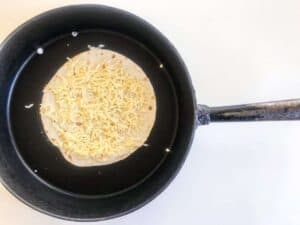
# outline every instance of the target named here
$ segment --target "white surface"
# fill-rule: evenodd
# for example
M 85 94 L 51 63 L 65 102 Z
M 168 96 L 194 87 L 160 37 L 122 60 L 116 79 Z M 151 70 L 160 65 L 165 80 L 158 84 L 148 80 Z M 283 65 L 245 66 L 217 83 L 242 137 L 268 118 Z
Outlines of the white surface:
M 191 73 L 199 103 L 214 105 L 234 104 L 300 97 L 300 0 L 225 0 L 173 1 L 124 1 L 97 1 L 99 2 L 126 9 L 146 19 L 162 31 L 175 45 L 184 59 Z M 130 225 L 134 224 L 153 225 L 183 224 L 224 225 L 300 225 L 300 137 L 300 122 L 270 122 L 268 123 L 214 124 L 197 129 L 194 143 L 185 165 L 175 180 L 163 194 L 142 209 L 131 214 L 111 221 L 95 223 L 109 225 Z M 22 204 L 0 186 L 0 224 L 19 225 L 37 225 L 76 224 L 51 218 L 34 211 Z M 39 11 L 48 7 L 65 4 L 60 1 L 32 1 L 33 7 L 24 7 L 14 2 L 0 10 L 0 14 L 5 10 L 8 18 L 1 18 L 1 26 L 12 17 L 16 22 L 23 19 L 17 12 L 34 10 Z

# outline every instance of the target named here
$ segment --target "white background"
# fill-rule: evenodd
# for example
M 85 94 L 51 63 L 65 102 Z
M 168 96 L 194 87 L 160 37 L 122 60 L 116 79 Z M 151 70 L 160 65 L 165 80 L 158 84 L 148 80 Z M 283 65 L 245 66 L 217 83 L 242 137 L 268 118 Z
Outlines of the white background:
M 171 1 L 154 0 L 148 1 L 114 1 L 94 1 L 128 10 L 144 18 L 153 24 L 166 35 L 177 48 L 188 66 L 197 94 L 198 102 L 213 105 L 235 104 L 300 97 L 300 0 L 197 0 Z M 224 225 L 300 225 L 300 122 L 267 122 L 257 123 L 214 124 L 198 129 L 190 154 L 181 172 L 165 192 L 145 207 L 127 216 L 105 222 L 94 223 L 108 225 L 130 225 L 134 224 L 153 225 L 183 224 Z M 38 213 L 18 201 L 0 186 L 0 224 L 19 225 L 68 225 L 76 223 L 61 221 Z M 2 39 L 21 22 L 46 9 L 79 1 L 9 1 L 1 2 L 0 15 L 0 38 Z

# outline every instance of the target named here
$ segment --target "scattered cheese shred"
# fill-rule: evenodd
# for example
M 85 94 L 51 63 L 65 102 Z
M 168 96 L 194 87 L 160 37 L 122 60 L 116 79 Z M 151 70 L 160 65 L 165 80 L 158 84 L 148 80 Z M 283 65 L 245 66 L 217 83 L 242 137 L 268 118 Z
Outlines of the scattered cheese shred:
M 29 109 L 33 107 L 34 105 L 32 102 L 31 104 L 25 105 L 24 108 Z

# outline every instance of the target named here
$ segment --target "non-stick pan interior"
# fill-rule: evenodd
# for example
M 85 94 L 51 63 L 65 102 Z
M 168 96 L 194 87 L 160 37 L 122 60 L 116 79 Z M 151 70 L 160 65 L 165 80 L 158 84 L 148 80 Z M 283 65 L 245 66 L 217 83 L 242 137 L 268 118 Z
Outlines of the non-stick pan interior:
M 114 194 L 135 186 L 151 175 L 170 154 L 166 149 L 171 148 L 176 134 L 178 117 L 178 105 L 174 87 L 167 68 L 163 67 L 162 62 L 149 50 L 140 43 L 122 34 L 106 30 L 75 30 L 79 35 L 70 33 L 57 37 L 36 47 L 43 49 L 43 54 L 32 53 L 24 64 L 18 75 L 12 87 L 9 105 L 9 125 L 11 134 L 16 150 L 26 166 L 36 178 L 55 189 L 72 194 L 89 195 L 101 195 Z M 73 166 L 64 159 L 58 149 L 49 142 L 42 128 L 39 112 L 43 88 L 62 64 L 66 62 L 66 57 L 71 57 L 83 51 L 88 50 L 88 45 L 97 46 L 116 51 L 130 58 L 143 69 L 149 78 L 154 88 L 157 100 L 157 112 L 155 124 L 150 136 L 146 142 L 149 146 L 142 147 L 128 158 L 120 162 L 105 166 L 89 167 L 85 168 Z M 30 108 L 24 107 L 31 104 L 35 104 Z

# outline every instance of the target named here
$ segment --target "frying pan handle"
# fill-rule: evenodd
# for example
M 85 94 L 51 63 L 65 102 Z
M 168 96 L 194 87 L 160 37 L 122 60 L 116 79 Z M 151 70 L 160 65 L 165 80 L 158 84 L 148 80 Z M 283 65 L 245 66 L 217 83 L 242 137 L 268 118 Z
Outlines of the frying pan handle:
M 300 120 L 300 99 L 295 99 L 291 100 L 286 100 L 260 103 L 239 105 L 231 106 L 209 107 L 205 105 L 198 105 L 198 109 L 197 113 L 198 121 L 199 125 L 205 125 L 211 122 L 229 122 L 252 121 L 267 121 L 290 120 Z

